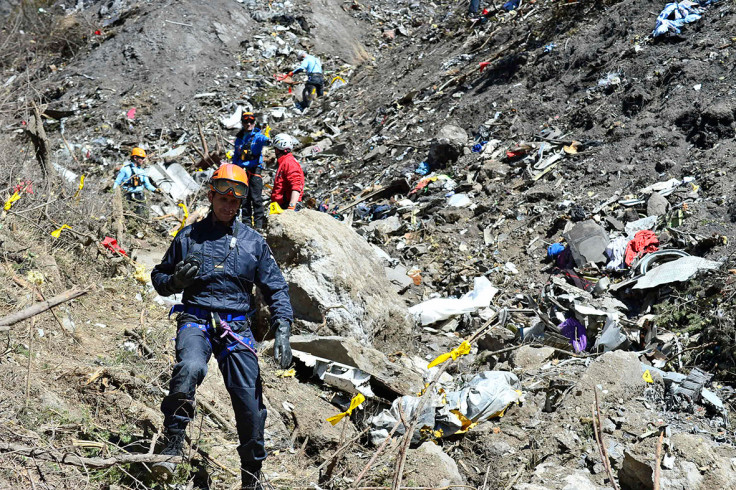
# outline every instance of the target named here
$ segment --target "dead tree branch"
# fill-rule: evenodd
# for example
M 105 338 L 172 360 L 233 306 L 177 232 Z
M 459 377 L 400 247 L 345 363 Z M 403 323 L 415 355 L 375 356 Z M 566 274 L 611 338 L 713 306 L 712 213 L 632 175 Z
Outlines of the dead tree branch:
M 149 463 L 166 462 L 181 463 L 182 459 L 180 456 L 159 455 L 145 454 L 127 454 L 106 458 L 93 457 L 93 458 L 82 457 L 72 453 L 63 452 L 53 449 L 48 449 L 29 447 L 17 444 L 7 443 L 0 442 L 0 452 L 7 453 L 12 453 L 23 456 L 48 461 L 52 461 L 61 464 L 66 464 L 81 467 L 100 469 L 122 464 L 141 463 Z
M 66 302 L 88 293 L 91 288 L 80 289 L 76 287 L 65 292 L 46 301 L 37 303 L 21 311 L 6 316 L 0 319 L 0 331 L 9 330 L 9 326 L 34 316 L 58 305 Z

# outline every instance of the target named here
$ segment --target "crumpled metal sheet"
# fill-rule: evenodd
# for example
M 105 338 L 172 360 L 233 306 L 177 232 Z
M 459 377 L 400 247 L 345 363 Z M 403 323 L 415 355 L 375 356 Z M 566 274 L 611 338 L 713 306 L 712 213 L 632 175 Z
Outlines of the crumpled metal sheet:
M 700 257 L 688 256 L 690 257 L 683 257 L 677 260 L 663 264 L 649 271 L 643 278 L 639 279 L 633 289 L 644 289 L 653 288 L 665 284 L 676 282 L 683 282 L 688 280 L 702 270 L 714 270 L 719 268 L 721 264 L 720 262 L 711 261 Z

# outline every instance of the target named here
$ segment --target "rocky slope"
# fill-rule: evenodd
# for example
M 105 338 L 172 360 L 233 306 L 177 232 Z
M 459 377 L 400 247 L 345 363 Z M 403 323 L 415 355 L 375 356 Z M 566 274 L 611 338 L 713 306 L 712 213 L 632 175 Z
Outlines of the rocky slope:
M 439 372 L 426 363 L 470 338 L 471 351 L 451 362 L 429 391 L 402 476 L 409 488 L 698 488 L 735 486 L 732 415 L 735 351 L 731 262 L 734 124 L 730 60 L 733 5 L 725 0 L 702 7 L 702 17 L 675 35 L 651 38 L 663 1 L 538 1 L 468 19 L 464 3 L 313 0 L 309 3 L 116 1 L 19 7 L 8 1 L 4 45 L 0 124 L 4 127 L 1 176 L 6 199 L 17 189 L 20 197 L 2 217 L 3 313 L 15 312 L 76 285 L 95 286 L 84 297 L 11 327 L 1 360 L 2 487 L 162 488 L 141 464 L 114 464 L 99 469 L 54 463 L 66 453 L 92 458 L 152 451 L 161 423 L 158 407 L 171 367 L 170 324 L 140 265 L 156 263 L 183 215 L 172 196 L 151 198 L 150 216 L 141 219 L 126 208 L 122 226 L 107 188 L 132 145 L 145 147 L 157 165 L 181 164 L 191 171 L 209 150 L 224 159 L 236 131 L 224 121 L 241 107 L 256 111 L 261 122 L 297 138 L 308 184 L 305 203 L 321 210 L 272 217 L 268 240 L 291 282 L 297 312 L 295 373 L 276 373 L 265 344 L 262 359 L 268 409 L 266 478 L 272 488 L 390 487 L 408 427 L 397 422 L 399 405 L 411 419 L 415 394 Z M 548 245 L 576 243 L 575 232 L 607 240 L 631 234 L 627 226 L 654 228 L 661 248 L 678 250 L 721 263 L 681 281 L 637 290 L 638 266 L 609 272 L 600 258 L 566 265 L 547 258 Z M 234 488 L 235 444 L 228 399 L 214 365 L 200 393 L 200 414 L 190 433 L 188 461 L 175 484 L 179 488 Z M 298 48 L 321 55 L 330 85 L 327 95 L 304 113 L 276 75 L 291 71 Z M 25 131 L 33 121 L 30 100 L 41 105 L 57 179 L 47 188 Z M 408 309 L 432 298 L 461 297 L 476 303 L 437 322 L 413 324 Z M 346 409 L 357 391 L 369 398 L 361 408 L 334 427 L 324 419 Z M 486 371 L 513 373 L 516 382 L 496 383 L 493 395 L 477 384 Z M 577 350 L 560 325 L 572 318 L 582 326 L 588 347 Z M 135 262 L 96 245 L 106 236 L 116 236 Z M 185 199 L 190 210 L 207 211 L 200 191 Z M 504 398 L 503 411 L 472 409 Z M 468 385 L 475 386 L 475 403 L 464 403 Z M 397 436 L 381 447 L 390 427 L 396 422 Z M 497 289 L 480 294 L 483 276 Z M 64 224 L 72 226 L 53 239 L 48 233 Z M 716 377 L 699 382 L 696 367 Z M 631 224 L 655 215 L 650 224 Z

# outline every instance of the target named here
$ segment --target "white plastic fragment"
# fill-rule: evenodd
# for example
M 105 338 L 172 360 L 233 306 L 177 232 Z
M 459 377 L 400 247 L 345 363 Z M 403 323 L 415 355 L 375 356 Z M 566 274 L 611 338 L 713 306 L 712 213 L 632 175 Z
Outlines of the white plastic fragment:
M 482 276 L 474 279 L 474 289 L 459 298 L 437 298 L 429 300 L 409 308 L 409 312 L 422 325 L 428 325 L 438 321 L 444 320 L 453 316 L 476 311 L 481 308 L 488 308 L 494 296 L 498 293 L 498 289 L 494 287 L 486 277 Z

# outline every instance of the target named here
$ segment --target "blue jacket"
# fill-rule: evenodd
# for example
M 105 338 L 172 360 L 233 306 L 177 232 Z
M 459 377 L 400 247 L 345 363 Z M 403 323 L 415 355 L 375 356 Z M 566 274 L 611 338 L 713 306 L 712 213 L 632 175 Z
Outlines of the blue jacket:
M 232 162 L 237 165 L 252 171 L 263 167 L 263 161 L 262 152 L 264 147 L 270 145 L 270 139 L 260 132 L 260 128 L 254 128 L 251 132 L 240 131 L 236 138 L 234 146 L 234 152 Z
M 142 193 L 144 188 L 150 191 L 155 191 L 156 187 L 150 182 L 144 169 L 140 168 L 135 162 L 129 161 L 120 170 L 113 186 L 113 189 L 120 186 L 128 193 Z M 136 179 L 139 181 L 139 185 L 134 185 Z M 137 175 L 137 179 L 133 178 Z
M 308 74 L 317 73 L 322 73 L 322 66 L 320 60 L 316 57 L 312 55 L 307 55 L 302 61 L 299 67 L 292 72 L 295 74 L 304 71 Z
M 155 266 L 151 275 L 153 286 L 160 295 L 167 296 L 179 292 L 172 287 L 171 280 L 176 265 L 190 254 L 196 254 L 200 260 L 201 266 L 194 283 L 183 291 L 182 304 L 221 313 L 237 315 L 248 314 L 256 309 L 251 293 L 253 284 L 257 285 L 270 309 L 272 322 L 281 319 L 292 321 L 293 317 L 288 286 L 264 238 L 252 229 L 237 220 L 229 227 L 215 221 L 211 212 L 205 219 L 186 227 L 177 234 L 159 265 Z

